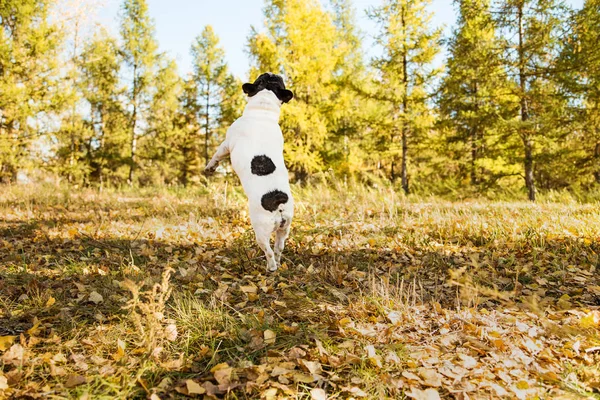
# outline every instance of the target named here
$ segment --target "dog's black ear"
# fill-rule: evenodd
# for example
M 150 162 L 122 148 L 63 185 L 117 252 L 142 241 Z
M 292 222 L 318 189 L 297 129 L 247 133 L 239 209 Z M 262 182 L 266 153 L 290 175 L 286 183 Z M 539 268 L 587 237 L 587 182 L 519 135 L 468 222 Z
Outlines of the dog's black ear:
M 246 94 L 250 97 L 254 96 L 258 91 L 258 85 L 257 85 L 250 83 L 246 83 L 242 85 L 242 88 L 245 94 Z
M 278 89 L 277 97 L 284 103 L 286 103 L 290 101 L 293 97 L 293 92 L 289 90 L 285 89 L 280 89 L 279 91 Z

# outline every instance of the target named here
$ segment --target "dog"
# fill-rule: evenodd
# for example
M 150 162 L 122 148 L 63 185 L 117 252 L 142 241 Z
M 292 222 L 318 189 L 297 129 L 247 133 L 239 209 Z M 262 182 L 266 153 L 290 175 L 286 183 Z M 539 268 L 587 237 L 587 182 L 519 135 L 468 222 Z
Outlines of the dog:
M 262 73 L 253 83 L 246 83 L 241 86 L 248 98 L 248 102 L 241 117 L 232 124 L 227 131 L 225 140 L 221 143 L 216 152 L 205 168 L 205 174 L 212 175 L 221 161 L 229 155 L 232 167 L 238 176 L 249 201 L 249 211 L 252 225 L 258 245 L 264 252 L 267 259 L 267 271 L 273 272 L 278 269 L 286 240 L 289 235 L 294 209 L 294 205 L 289 183 L 288 173 L 283 156 L 283 135 L 279 125 L 280 109 L 282 104 L 290 101 L 293 97 L 293 93 L 286 89 L 282 76 L 270 73 Z M 270 245 L 270 238 L 275 231 L 276 236 L 273 251 Z

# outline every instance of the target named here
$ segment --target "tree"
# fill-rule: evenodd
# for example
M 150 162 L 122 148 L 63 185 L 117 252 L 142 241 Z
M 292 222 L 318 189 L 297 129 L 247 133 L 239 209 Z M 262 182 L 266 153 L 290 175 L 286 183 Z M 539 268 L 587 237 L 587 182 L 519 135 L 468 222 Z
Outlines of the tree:
M 56 91 L 59 72 L 57 60 L 62 38 L 58 29 L 48 22 L 48 11 L 51 0 L 4 0 L 0 5 L 0 182 L 15 182 L 19 169 L 30 162 L 29 157 L 32 145 L 44 131 L 35 125 L 45 112 L 49 112 L 56 108 Z
M 442 81 L 438 103 L 441 117 L 440 129 L 447 131 L 446 148 L 457 147 L 457 158 L 467 165 L 461 169 L 468 174 L 471 185 L 475 186 L 483 183 L 488 179 L 491 184 L 504 175 L 512 172 L 504 167 L 505 163 L 493 162 L 502 156 L 498 151 L 499 117 L 506 111 L 504 98 L 509 90 L 501 59 L 500 46 L 490 8 L 490 0 L 457 0 L 458 14 L 457 27 L 449 41 L 449 55 L 446 74 Z
M 499 26 L 506 39 L 503 57 L 507 71 L 515 85 L 513 94 L 518 100 L 518 120 L 514 120 L 509 128 L 517 132 L 522 143 L 524 175 L 529 200 L 536 201 L 535 160 L 536 155 L 535 144 L 536 139 L 542 139 L 542 131 L 548 136 L 553 127 L 549 112 L 553 109 L 549 102 L 556 98 L 552 96 L 555 91 L 551 79 L 554 63 L 558 50 L 561 16 L 566 9 L 560 0 L 503 0 L 497 12 Z
M 142 149 L 144 168 L 143 175 L 148 183 L 169 183 L 176 179 L 178 166 L 177 160 L 178 130 L 177 123 L 179 100 L 182 91 L 181 80 L 177 72 L 177 66 L 174 60 L 169 59 L 166 55 L 160 54 L 157 63 L 158 67 L 153 80 L 153 96 L 149 108 L 150 112 L 147 120 L 148 132 L 140 139 L 140 149 Z
M 211 154 L 210 150 L 216 141 L 213 135 L 219 125 L 219 120 L 222 112 L 221 105 L 224 98 L 223 93 L 225 81 L 228 75 L 227 68 L 224 58 L 225 54 L 224 50 L 219 46 L 219 40 L 211 26 L 207 25 L 204 29 L 201 35 L 196 38 L 191 49 L 191 53 L 193 57 L 194 79 L 198 89 L 199 101 L 202 106 L 200 113 L 200 118 L 202 122 L 202 127 L 204 131 L 204 153 L 205 165 L 209 161 Z
M 590 177 L 591 181 L 600 184 L 600 57 L 598 57 L 598 44 L 600 40 L 600 0 L 586 0 L 582 9 L 576 13 L 569 26 L 570 33 L 565 41 L 559 60 L 559 81 L 569 99 L 569 107 L 571 112 L 572 124 L 570 139 L 565 145 L 569 147 L 572 156 L 570 160 L 563 160 L 565 164 L 575 166 L 576 171 L 569 169 L 571 181 L 580 176 L 586 184 Z
M 122 50 L 130 78 L 129 87 L 127 98 L 129 115 L 129 150 L 130 154 L 129 162 L 128 185 L 134 185 L 134 173 L 137 163 L 137 140 L 143 134 L 148 115 L 149 104 L 151 100 L 151 80 L 153 76 L 153 68 L 157 59 L 156 53 L 157 44 L 154 38 L 154 25 L 149 16 L 148 7 L 146 0 L 125 0 L 122 6 L 121 27 L 121 33 L 123 44 Z
M 329 134 L 323 153 L 324 162 L 336 172 L 346 177 L 360 173 L 364 175 L 369 159 L 366 155 L 369 138 L 365 133 L 368 129 L 368 120 L 372 114 L 375 103 L 364 95 L 361 84 L 371 78 L 364 61 L 364 52 L 362 46 L 362 33 L 358 28 L 355 12 L 350 0 L 331 0 L 331 12 L 335 33 L 336 64 L 332 72 L 331 84 L 332 88 L 331 101 L 325 113 Z
M 325 169 L 324 157 L 329 131 L 328 121 L 326 116 L 332 105 L 331 101 L 334 94 L 333 75 L 337 66 L 340 52 L 336 45 L 336 30 L 330 13 L 326 12 L 318 0 L 273 0 L 267 2 L 265 9 L 266 33 L 259 32 L 254 29 L 249 39 L 248 45 L 253 64 L 250 74 L 254 79 L 260 73 L 269 71 L 283 75 L 286 84 L 294 93 L 294 99 L 282 109 L 281 125 L 285 140 L 285 150 L 290 168 L 297 180 L 305 180 L 309 173 Z
M 418 134 L 427 130 L 431 120 L 427 105 L 429 88 L 439 71 L 432 67 L 432 62 L 440 50 L 441 29 L 430 29 L 432 15 L 427 9 L 431 0 L 385 0 L 381 7 L 372 9 L 368 15 L 380 26 L 380 32 L 377 38 L 377 44 L 382 46 L 384 54 L 374 59 L 373 64 L 379 73 L 378 87 L 374 96 L 389 104 L 392 121 L 388 123 L 390 134 L 382 140 L 390 146 L 387 155 L 390 159 L 390 177 L 393 182 L 397 176 L 398 155 L 400 155 L 400 168 L 401 184 L 405 194 L 409 192 L 408 170 L 409 140 L 411 135 L 415 141 Z M 400 139 L 400 151 L 398 151 L 398 139 Z
M 102 29 L 86 44 L 80 57 L 79 66 L 81 75 L 80 82 L 80 90 L 84 100 L 89 104 L 89 114 L 86 118 L 88 127 L 91 131 L 90 137 L 85 142 L 87 160 L 90 176 L 90 180 L 103 185 L 108 178 L 117 178 L 119 169 L 127 162 L 128 128 L 128 116 L 122 105 L 120 98 L 125 92 L 125 88 L 121 86 L 119 79 L 121 64 L 120 50 L 115 39 L 110 36 Z
M 187 186 L 193 178 L 199 174 L 203 166 L 201 162 L 202 158 L 200 148 L 200 139 L 201 123 L 199 120 L 200 110 L 202 106 L 198 101 L 198 88 L 192 75 L 183 81 L 183 89 L 179 99 L 179 108 L 177 122 L 177 126 L 179 134 L 178 143 L 178 150 L 180 155 L 179 162 L 179 180 L 182 185 Z

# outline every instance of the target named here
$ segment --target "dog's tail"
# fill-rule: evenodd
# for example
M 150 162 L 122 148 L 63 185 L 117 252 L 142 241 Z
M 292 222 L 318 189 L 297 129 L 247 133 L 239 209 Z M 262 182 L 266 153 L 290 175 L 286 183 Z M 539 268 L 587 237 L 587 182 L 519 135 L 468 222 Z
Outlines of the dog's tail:
M 281 204 L 280 206 L 279 204 L 277 211 L 274 213 L 276 214 L 278 219 L 279 219 L 279 229 L 281 229 L 285 228 L 290 224 L 292 219 L 292 215 L 289 213 L 285 204 Z

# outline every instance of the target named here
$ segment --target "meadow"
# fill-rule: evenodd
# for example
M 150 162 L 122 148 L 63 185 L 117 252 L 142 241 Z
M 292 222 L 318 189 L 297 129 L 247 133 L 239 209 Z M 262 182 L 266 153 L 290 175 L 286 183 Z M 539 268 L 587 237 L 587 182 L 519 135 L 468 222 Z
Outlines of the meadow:
M 469 200 L 459 202 L 430 197 L 406 196 L 384 186 L 373 188 L 329 182 L 293 187 L 297 211 L 279 272 L 266 273 L 264 256 L 256 244 L 249 223 L 246 200 L 237 183 L 217 179 L 192 189 L 99 190 L 49 186 L 5 186 L 0 193 L 0 398 L 63 399 L 280 398 L 303 399 L 350 398 L 476 399 L 505 398 L 600 399 L 600 209 L 597 203 L 580 203 L 568 197 L 543 198 L 537 202 Z

